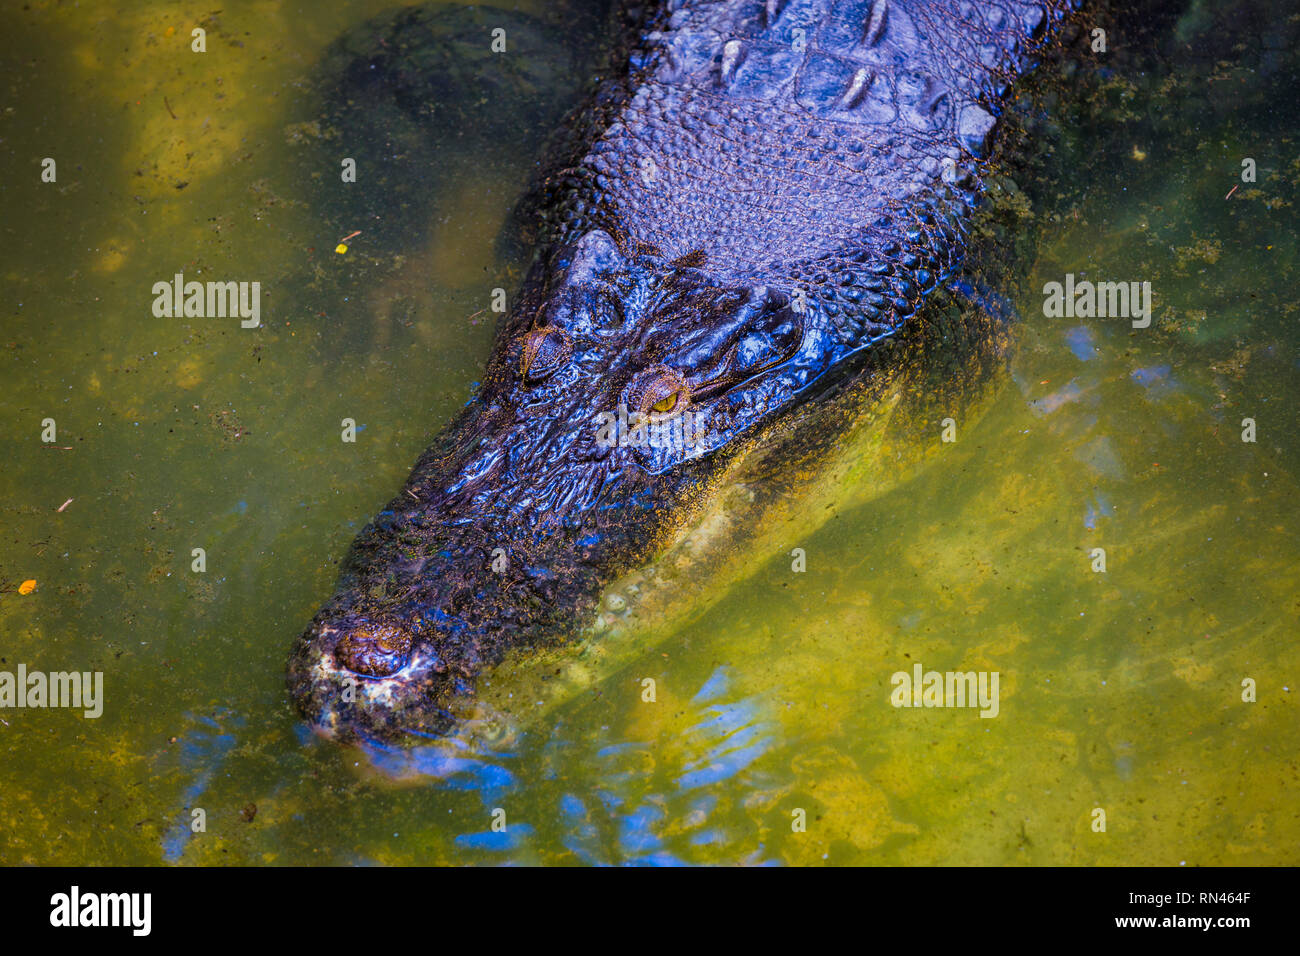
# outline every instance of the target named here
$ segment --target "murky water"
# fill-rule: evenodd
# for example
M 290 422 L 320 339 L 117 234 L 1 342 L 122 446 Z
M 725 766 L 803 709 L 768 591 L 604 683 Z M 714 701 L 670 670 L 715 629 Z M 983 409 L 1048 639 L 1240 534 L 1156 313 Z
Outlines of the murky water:
M 34 2 L 4 13 L 4 238 L 0 421 L 8 450 L 0 477 L 0 669 L 103 671 L 106 703 L 98 720 L 67 710 L 0 710 L 0 863 L 314 863 L 570 862 L 1295 864 L 1298 860 L 1296 675 L 1300 362 L 1295 303 L 1300 145 L 1296 138 L 1297 17 L 1198 4 L 1147 48 L 1084 65 L 1046 101 L 1052 147 L 1034 170 L 993 186 L 1021 196 L 1037 257 L 1006 282 L 1021 328 L 1007 383 L 983 417 L 965 421 L 916 474 L 878 495 L 849 487 L 820 526 L 801 522 L 751 577 L 702 595 L 686 575 L 680 600 L 699 612 L 643 638 L 645 648 L 487 753 L 389 755 L 409 772 L 397 785 L 384 758 L 311 738 L 290 708 L 282 679 L 289 643 L 333 587 L 337 563 L 355 532 L 389 498 L 432 435 L 467 398 L 492 340 L 491 289 L 517 286 L 520 262 L 496 242 L 534 157 L 451 136 L 410 188 L 430 204 L 396 208 L 381 189 L 333 190 L 342 149 L 310 111 L 323 92 L 318 65 L 334 39 L 388 4 L 227 3 L 221 13 L 164 3 L 64 5 Z M 155 318 L 152 287 L 179 272 L 189 278 L 262 282 L 262 328 L 242 329 L 237 318 Z M 1046 318 L 1041 288 L 1065 278 L 1152 282 L 1156 304 L 1149 329 L 1118 318 Z M 998 672 L 999 712 L 891 706 L 892 676 L 923 669 Z M 193 26 L 207 29 L 207 53 L 189 52 Z M 57 182 L 40 182 L 42 158 L 57 160 Z M 1256 182 L 1241 182 L 1242 159 L 1256 160 Z M 359 440 L 339 441 L 349 417 Z

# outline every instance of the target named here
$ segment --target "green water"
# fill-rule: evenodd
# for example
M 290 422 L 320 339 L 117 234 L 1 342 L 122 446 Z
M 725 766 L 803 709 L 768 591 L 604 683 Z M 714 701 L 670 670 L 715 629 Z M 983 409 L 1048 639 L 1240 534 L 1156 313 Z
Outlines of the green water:
M 204 6 L 28 3 L 5 8 L 3 307 L 0 335 L 0 669 L 104 671 L 105 711 L 0 710 L 0 863 L 605 863 L 610 862 L 1269 864 L 1298 863 L 1296 675 L 1300 365 L 1295 303 L 1300 156 L 1294 99 L 1277 96 L 1296 72 L 1296 18 L 1235 18 L 1198 3 L 1163 47 L 1082 66 L 1061 97 L 1051 153 L 1025 186 L 1039 249 L 1011 305 L 1022 319 L 1009 382 L 990 409 L 910 479 L 863 505 L 830 509 L 822 526 L 799 526 L 757 574 L 712 594 L 682 593 L 705 610 L 492 753 L 415 759 L 422 773 L 395 785 L 360 752 L 311 737 L 292 712 L 282 681 L 289 644 L 333 586 L 337 563 L 355 532 L 398 488 L 415 456 L 468 397 L 491 343 L 490 290 L 517 287 L 519 263 L 496 258 L 493 243 L 531 162 L 503 147 L 462 157 L 429 174 L 437 199 L 426 230 L 403 249 L 367 247 L 366 221 L 329 232 L 352 205 L 322 206 L 295 174 L 310 155 L 313 68 L 332 39 L 388 4 L 228 3 L 215 21 Z M 1153 283 L 1156 307 L 1149 330 L 1120 319 L 1046 319 L 1037 290 L 1068 273 Z M 175 275 L 263 282 L 262 328 L 242 330 L 237 319 L 154 318 L 152 285 Z M 891 676 L 913 668 L 999 672 L 1000 714 L 890 706 Z M 188 52 L 193 25 L 209 28 L 207 54 Z M 343 418 L 363 426 L 354 445 L 339 441 Z M 1257 183 L 1240 183 L 1241 158 L 1257 160 Z M 44 156 L 57 159 L 57 183 L 39 182 Z M 793 547 L 806 551 L 807 571 L 791 571 Z M 205 549 L 206 571 L 191 571 L 192 548 Z M 1242 419 L 1256 421 L 1257 441 L 1242 442 Z M 192 809 L 205 810 L 206 831 L 191 832 Z

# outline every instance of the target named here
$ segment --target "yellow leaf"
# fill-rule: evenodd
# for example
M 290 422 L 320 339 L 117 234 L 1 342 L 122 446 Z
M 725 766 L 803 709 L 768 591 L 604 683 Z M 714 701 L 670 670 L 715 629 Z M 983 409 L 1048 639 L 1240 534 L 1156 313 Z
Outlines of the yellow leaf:
M 21 595 L 27 595 L 33 592 L 37 586 L 37 582 L 32 578 L 21 583 L 18 589 L 18 593 Z

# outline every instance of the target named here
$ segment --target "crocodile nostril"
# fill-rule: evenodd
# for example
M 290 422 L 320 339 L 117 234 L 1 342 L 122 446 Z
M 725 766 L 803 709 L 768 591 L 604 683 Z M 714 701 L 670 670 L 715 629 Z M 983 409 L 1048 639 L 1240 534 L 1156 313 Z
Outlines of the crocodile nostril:
M 533 329 L 524 335 L 521 362 L 521 374 L 526 381 L 540 381 L 554 372 L 569 358 L 573 350 L 572 342 L 568 334 L 557 326 L 550 325 Z
M 356 673 L 371 677 L 386 677 L 402 669 L 409 660 L 413 637 L 408 631 L 391 625 L 373 624 L 363 621 L 351 626 L 335 647 L 335 657 L 339 664 Z

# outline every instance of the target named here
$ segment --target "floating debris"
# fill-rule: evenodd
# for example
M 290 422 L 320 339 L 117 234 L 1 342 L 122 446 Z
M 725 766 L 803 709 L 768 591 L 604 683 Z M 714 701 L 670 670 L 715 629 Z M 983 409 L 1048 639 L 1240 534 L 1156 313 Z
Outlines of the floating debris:
M 354 238 L 356 236 L 361 234 L 360 229 L 349 234 L 341 239 L 335 249 L 336 253 L 341 255 L 346 253 L 348 251 L 347 240 Z

